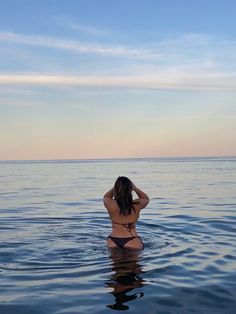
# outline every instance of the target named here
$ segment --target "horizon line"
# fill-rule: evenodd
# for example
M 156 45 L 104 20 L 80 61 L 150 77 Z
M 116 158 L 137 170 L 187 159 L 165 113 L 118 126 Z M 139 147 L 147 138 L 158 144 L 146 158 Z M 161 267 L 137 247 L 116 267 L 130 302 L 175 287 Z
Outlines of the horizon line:
M 194 156 L 180 155 L 178 156 L 160 156 L 134 157 L 109 157 L 89 158 L 59 158 L 51 159 L 53 158 L 47 159 L 0 159 L 0 163 L 15 162 L 51 162 L 56 161 L 54 162 L 73 161 L 84 161 L 109 160 L 118 160 L 143 159 L 165 159 L 186 158 L 190 158 L 194 159 L 199 158 L 236 158 L 236 155 L 208 155 Z

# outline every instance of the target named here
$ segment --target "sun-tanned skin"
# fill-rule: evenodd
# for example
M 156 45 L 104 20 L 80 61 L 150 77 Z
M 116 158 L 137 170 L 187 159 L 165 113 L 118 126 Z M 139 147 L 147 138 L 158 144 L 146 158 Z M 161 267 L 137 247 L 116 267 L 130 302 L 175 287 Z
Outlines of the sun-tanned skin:
M 134 210 L 130 214 L 126 216 L 120 214 L 120 209 L 114 195 L 114 188 L 113 188 L 106 192 L 103 198 L 104 205 L 108 211 L 112 224 L 112 231 L 110 235 L 111 237 L 120 238 L 130 238 L 134 237 L 133 239 L 129 239 L 127 243 L 122 247 L 128 248 L 139 249 L 143 249 L 143 243 L 141 239 L 138 235 L 136 231 L 135 225 L 139 218 L 140 213 L 141 209 L 146 207 L 149 202 L 149 199 L 146 193 L 145 193 L 138 188 L 132 182 L 132 190 L 137 194 L 138 198 L 133 201 Z M 111 248 L 117 247 L 117 244 L 109 237 L 107 241 L 107 246 Z

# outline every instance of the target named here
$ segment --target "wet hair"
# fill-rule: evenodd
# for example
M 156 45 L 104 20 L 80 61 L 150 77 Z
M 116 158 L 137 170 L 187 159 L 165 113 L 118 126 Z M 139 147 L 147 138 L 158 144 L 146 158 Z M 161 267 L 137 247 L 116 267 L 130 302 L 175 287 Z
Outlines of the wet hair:
M 134 204 L 133 206 L 132 189 L 132 183 L 127 177 L 121 176 L 117 178 L 117 179 L 114 186 L 114 195 L 115 199 L 117 202 L 120 209 L 120 215 L 127 216 L 131 214 L 132 210 L 135 211 Z

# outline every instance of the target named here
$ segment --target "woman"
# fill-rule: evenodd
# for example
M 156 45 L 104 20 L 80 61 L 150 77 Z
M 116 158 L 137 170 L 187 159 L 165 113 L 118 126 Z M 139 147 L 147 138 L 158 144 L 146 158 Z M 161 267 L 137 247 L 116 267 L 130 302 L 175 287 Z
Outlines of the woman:
M 117 247 L 124 248 L 143 249 L 143 243 L 141 239 L 137 234 L 135 226 L 142 208 L 146 207 L 149 202 L 149 198 L 144 192 L 139 189 L 126 177 L 121 176 L 117 179 L 113 188 L 106 193 L 103 198 L 104 205 L 108 211 L 112 224 L 112 232 L 108 238 L 107 243 L 108 247 L 113 248 Z M 138 199 L 133 200 L 132 195 L 132 191 L 135 191 L 138 197 Z

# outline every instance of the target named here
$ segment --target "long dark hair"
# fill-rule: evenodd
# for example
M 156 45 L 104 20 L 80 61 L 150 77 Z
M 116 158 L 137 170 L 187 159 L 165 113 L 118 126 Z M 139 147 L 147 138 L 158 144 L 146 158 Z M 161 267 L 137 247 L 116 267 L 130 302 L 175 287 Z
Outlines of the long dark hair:
M 115 199 L 117 202 L 120 209 L 120 215 L 127 216 L 131 214 L 132 210 L 135 211 L 134 204 L 133 206 L 132 189 L 132 183 L 127 177 L 121 176 L 117 178 L 117 179 L 114 186 L 114 195 Z

